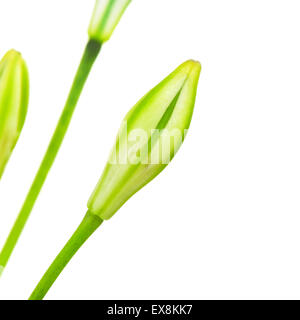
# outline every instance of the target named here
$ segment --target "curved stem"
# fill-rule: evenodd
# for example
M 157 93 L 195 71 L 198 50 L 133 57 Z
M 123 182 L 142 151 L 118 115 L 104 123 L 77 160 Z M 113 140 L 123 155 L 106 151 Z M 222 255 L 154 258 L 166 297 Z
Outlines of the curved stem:
M 55 131 L 42 162 L 29 191 L 19 214 L 12 229 L 0 254 L 0 269 L 2 272 L 6 265 L 22 232 L 40 192 L 50 170 L 53 164 L 68 128 L 77 103 L 83 88 L 92 67 L 100 51 L 102 44 L 94 40 L 89 40 L 84 52 L 83 56 L 72 85 L 66 104 L 62 113 Z
M 93 214 L 88 211 L 85 217 L 73 235 L 59 254 L 46 272 L 41 280 L 31 295 L 29 300 L 42 300 L 55 281 L 68 263 L 78 250 L 102 223 L 103 221 L 101 218 Z

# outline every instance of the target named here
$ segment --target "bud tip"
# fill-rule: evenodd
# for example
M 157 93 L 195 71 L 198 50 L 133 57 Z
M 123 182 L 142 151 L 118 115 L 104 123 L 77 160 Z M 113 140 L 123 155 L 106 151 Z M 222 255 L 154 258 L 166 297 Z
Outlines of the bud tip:
M 201 71 L 201 64 L 200 62 L 196 60 L 190 59 L 183 63 L 182 67 L 186 68 L 186 71 L 189 73 L 193 71 Z
M 5 55 L 4 57 L 21 57 L 21 53 L 18 51 L 14 49 L 10 49 Z

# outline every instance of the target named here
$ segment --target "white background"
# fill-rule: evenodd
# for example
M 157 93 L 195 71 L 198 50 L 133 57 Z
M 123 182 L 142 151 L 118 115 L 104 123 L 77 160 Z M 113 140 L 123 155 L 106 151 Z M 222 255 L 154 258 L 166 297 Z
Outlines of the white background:
M 193 121 L 185 144 L 168 168 L 156 179 L 132 198 L 111 220 L 105 223 L 70 263 L 47 295 L 48 299 L 243 299 L 300 298 L 300 150 L 300 38 L 299 1 L 255 0 L 133 0 L 110 41 L 105 45 L 86 85 L 64 143 L 17 247 L 0 281 L 0 299 L 26 299 L 46 269 L 84 216 L 88 199 L 102 171 L 123 116 L 141 97 L 181 63 L 190 58 L 200 60 L 203 66 Z M 0 56 L 12 47 L 21 51 L 28 64 L 31 81 L 31 100 L 25 127 L 0 184 L 0 242 L 2 246 L 21 206 L 57 122 L 87 38 L 87 27 L 95 1 L 54 0 L 50 1 L 26 0 L 0 0 Z

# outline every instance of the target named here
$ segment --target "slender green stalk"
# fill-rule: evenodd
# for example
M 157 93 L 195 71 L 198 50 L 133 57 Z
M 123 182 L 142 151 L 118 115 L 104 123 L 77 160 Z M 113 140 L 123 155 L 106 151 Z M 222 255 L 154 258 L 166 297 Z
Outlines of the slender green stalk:
M 48 269 L 28 300 L 42 300 L 55 281 L 68 263 L 78 250 L 102 223 L 103 221 L 101 218 L 93 214 L 88 211 L 86 215 L 81 223 L 73 235 Z
M 65 106 L 53 136 L 51 140 L 46 153 L 42 162 L 19 214 L 2 250 L 0 254 L 0 271 L 3 271 L 10 257 L 26 223 L 32 210 L 48 174 L 53 164 L 68 128 L 77 103 L 83 88 L 92 67 L 100 51 L 102 45 L 100 42 L 93 40 L 89 40 L 84 52 L 81 62 L 78 69 Z

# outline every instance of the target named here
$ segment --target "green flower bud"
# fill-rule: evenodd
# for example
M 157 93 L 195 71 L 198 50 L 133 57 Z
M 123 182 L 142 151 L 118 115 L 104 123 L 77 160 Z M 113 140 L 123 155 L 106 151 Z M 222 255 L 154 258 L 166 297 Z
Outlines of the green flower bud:
M 104 220 L 111 218 L 116 211 L 135 193 L 158 175 L 168 164 L 181 146 L 191 122 L 201 68 L 200 63 L 191 60 L 184 63 L 140 100 L 129 112 L 125 118 L 119 132 L 117 140 L 101 178 L 88 203 L 88 207 L 91 213 L 97 215 Z
M 90 24 L 88 32 L 90 38 L 98 41 L 102 43 L 108 40 L 111 36 L 114 30 L 121 18 L 124 12 L 131 1 L 132 0 L 96 0 L 96 2 L 92 18 Z
M 11 49 L 3 58 L 0 63 L 0 179 L 2 175 L 6 165 L 13 150 L 23 127 L 27 111 L 29 92 L 29 79 L 27 67 L 20 53 L 19 53 Z

